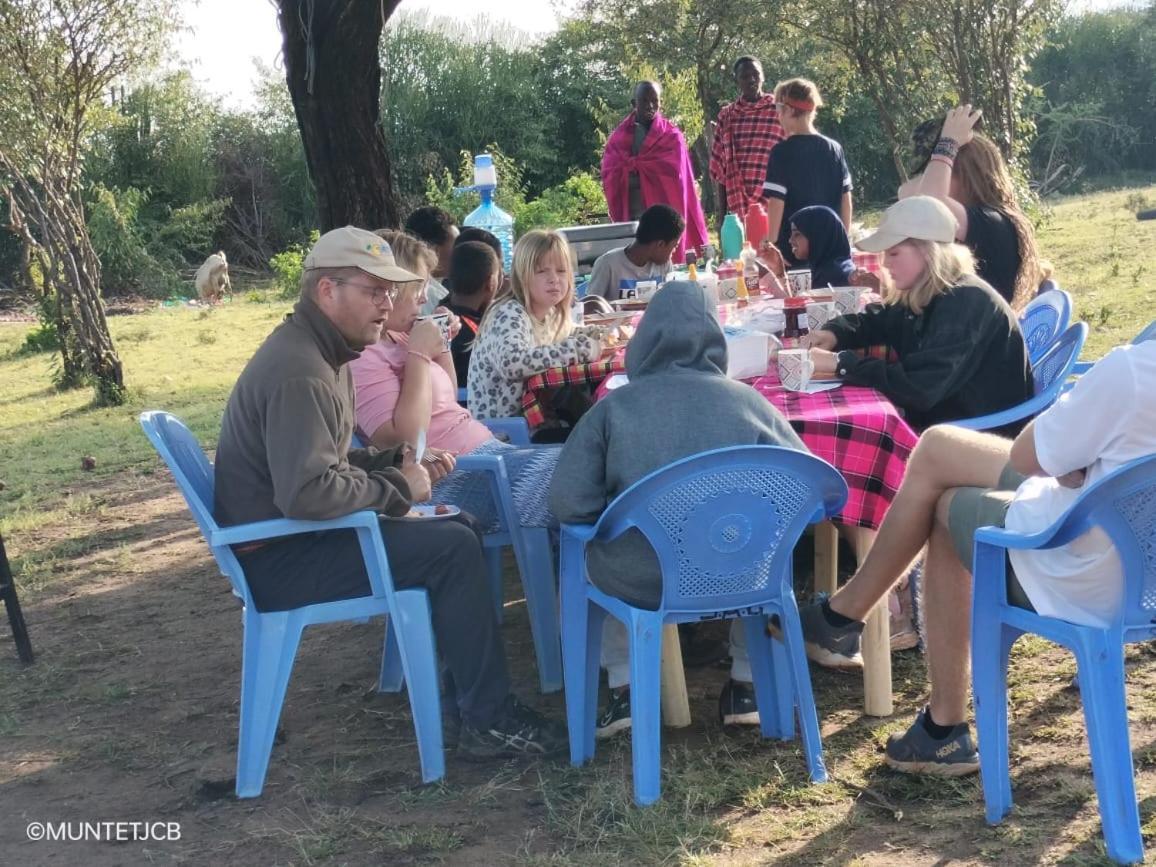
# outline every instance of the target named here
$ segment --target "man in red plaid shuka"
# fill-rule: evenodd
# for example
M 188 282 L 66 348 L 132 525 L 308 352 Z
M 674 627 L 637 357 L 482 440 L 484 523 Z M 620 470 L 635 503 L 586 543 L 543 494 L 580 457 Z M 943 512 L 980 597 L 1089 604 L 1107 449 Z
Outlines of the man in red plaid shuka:
M 734 63 L 733 71 L 740 94 L 739 99 L 720 110 L 711 151 L 709 170 L 711 178 L 719 185 L 720 219 L 728 210 L 743 218 L 749 204 L 761 198 L 771 149 L 787 137 L 781 125 L 773 94 L 762 93 L 763 71 L 759 61 L 751 57 L 742 57 Z

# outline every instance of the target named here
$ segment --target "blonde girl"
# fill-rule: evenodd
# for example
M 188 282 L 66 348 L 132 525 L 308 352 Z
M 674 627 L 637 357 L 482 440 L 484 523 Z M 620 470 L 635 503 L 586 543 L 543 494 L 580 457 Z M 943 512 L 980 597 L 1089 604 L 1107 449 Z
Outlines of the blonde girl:
M 493 302 L 482 321 L 472 354 L 468 379 L 470 409 L 478 419 L 519 416 L 525 380 L 550 368 L 597 360 L 602 352 L 602 330 L 597 328 L 575 325 L 569 316 L 575 298 L 570 252 L 564 236 L 554 231 L 534 230 L 523 236 L 515 246 L 510 291 Z

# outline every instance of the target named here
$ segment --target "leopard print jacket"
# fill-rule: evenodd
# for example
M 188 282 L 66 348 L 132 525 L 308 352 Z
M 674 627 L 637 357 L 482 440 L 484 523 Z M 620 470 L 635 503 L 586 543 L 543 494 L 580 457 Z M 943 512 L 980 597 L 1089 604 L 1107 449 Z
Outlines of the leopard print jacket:
M 567 339 L 555 344 L 539 345 L 535 339 L 529 314 L 520 303 L 506 302 L 497 307 L 478 335 L 471 356 L 468 378 L 470 412 L 478 419 L 500 418 L 520 415 L 525 379 L 551 368 L 596 360 L 601 352 L 598 328 L 577 326 Z

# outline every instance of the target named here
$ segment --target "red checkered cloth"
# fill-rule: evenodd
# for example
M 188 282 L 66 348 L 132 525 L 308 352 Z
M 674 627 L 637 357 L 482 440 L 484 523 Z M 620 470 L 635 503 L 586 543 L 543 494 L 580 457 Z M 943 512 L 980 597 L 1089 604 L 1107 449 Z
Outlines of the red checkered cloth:
M 883 255 L 880 253 L 872 253 L 856 250 L 852 250 L 852 260 L 855 268 L 867 271 L 876 274 L 882 274 L 884 269 L 883 266 Z
M 568 385 L 588 385 L 592 395 L 599 385 L 613 373 L 625 372 L 624 349 L 610 357 L 587 363 L 575 364 L 564 367 L 552 368 L 527 379 L 522 400 L 522 413 L 532 431 L 540 427 L 549 419 L 542 403 L 549 390 Z
M 726 189 L 728 210 L 743 217 L 749 204 L 761 198 L 771 149 L 787 137 L 781 125 L 773 94 L 767 94 L 752 104 L 741 99 L 722 108 L 719 114 L 710 156 L 709 169 L 710 177 L 717 183 L 723 183 Z
M 812 453 L 833 465 L 843 476 L 850 488 L 847 503 L 835 522 L 877 530 L 903 478 L 906 462 L 918 438 L 890 401 L 873 389 L 846 385 L 832 390 L 811 394 L 789 391 L 780 384 L 777 371 L 772 369 L 768 374 L 748 382 L 783 413 Z

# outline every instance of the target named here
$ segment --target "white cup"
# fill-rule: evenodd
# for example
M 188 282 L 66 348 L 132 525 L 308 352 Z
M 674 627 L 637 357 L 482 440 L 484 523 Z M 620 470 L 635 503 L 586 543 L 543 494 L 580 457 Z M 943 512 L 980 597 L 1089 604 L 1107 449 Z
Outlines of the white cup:
M 811 291 L 812 285 L 812 275 L 810 269 L 799 269 L 795 270 L 788 270 L 786 276 L 792 295 L 799 296 Z
M 815 331 L 821 328 L 830 320 L 840 315 L 837 310 L 834 302 L 809 302 L 806 307 L 810 331 Z
M 834 287 L 832 291 L 833 301 L 838 315 L 847 315 L 859 313 L 863 289 L 859 287 Z
M 777 359 L 780 380 L 784 387 L 793 391 L 805 391 L 814 372 L 814 363 L 811 359 L 809 349 L 783 349 L 778 352 Z

